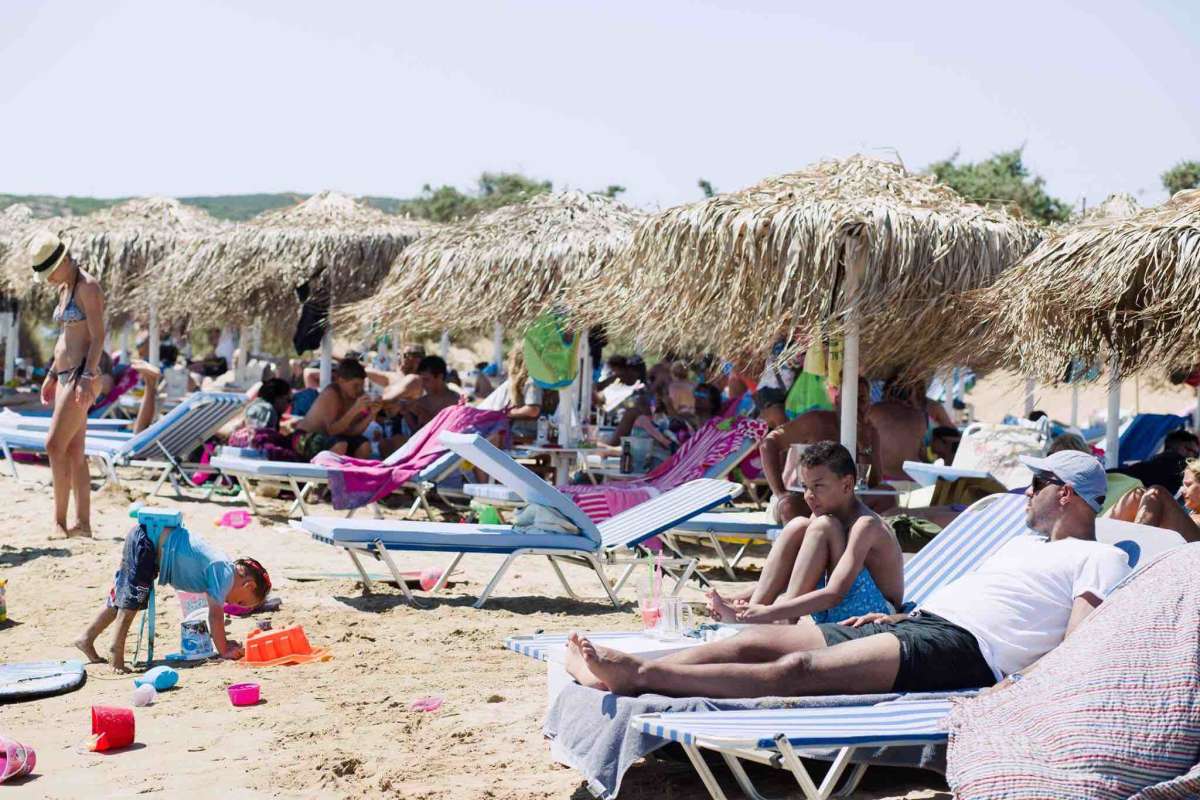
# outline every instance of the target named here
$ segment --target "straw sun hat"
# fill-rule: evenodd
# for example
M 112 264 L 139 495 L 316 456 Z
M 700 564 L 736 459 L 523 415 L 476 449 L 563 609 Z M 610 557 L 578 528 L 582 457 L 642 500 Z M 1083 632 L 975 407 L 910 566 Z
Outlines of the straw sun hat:
M 67 253 L 67 245 L 59 236 L 48 230 L 42 229 L 37 231 L 31 236 L 28 246 L 28 257 L 35 279 L 45 280 L 62 261 Z

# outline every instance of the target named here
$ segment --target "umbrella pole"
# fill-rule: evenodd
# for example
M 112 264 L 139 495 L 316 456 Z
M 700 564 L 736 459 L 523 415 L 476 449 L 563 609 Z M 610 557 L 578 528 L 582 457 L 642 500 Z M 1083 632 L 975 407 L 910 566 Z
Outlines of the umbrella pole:
M 1193 414 L 1193 429 L 1200 432 L 1200 384 L 1196 388 L 1195 399 L 1196 397 L 1196 407 Z
M 953 420 L 955 415 L 954 401 L 956 397 L 958 370 L 955 368 L 945 372 L 942 378 L 944 390 L 944 397 L 943 406 L 948 416 Z
M 158 322 L 158 316 L 157 301 L 151 301 L 149 305 L 148 314 L 148 359 L 150 363 L 156 366 L 160 366 L 160 334 Z
M 841 405 L 840 434 L 841 442 L 857 462 L 857 422 L 860 333 L 857 300 L 859 282 L 865 272 L 867 252 L 863 242 L 855 237 L 846 240 L 846 266 L 845 295 L 850 306 L 850 310 L 845 327 Z
M 237 385 L 245 387 L 247 382 L 248 356 L 248 352 L 251 338 L 249 326 L 240 326 L 238 333 L 238 346 L 235 352 L 235 375 L 234 380 Z
M 1115 359 L 1110 370 L 1108 394 L 1108 403 L 1106 425 L 1105 454 L 1106 468 L 1112 469 L 1119 466 L 1119 434 L 1120 416 L 1121 382 L 1118 368 Z
M 261 319 L 256 319 L 252 328 L 252 340 L 251 355 L 261 353 L 262 351 L 262 326 Z
M 492 363 L 496 368 L 498 374 L 500 370 L 503 362 L 503 326 L 499 321 L 495 321 L 493 325 L 493 342 Z
M 332 370 L 333 340 L 331 328 L 327 326 L 321 342 L 320 359 L 320 385 L 322 390 L 332 382 Z
M 1071 415 L 1070 419 L 1072 427 L 1078 427 L 1079 423 L 1079 390 L 1078 383 L 1072 383 L 1071 410 Z
M 1025 383 L 1024 412 L 1025 419 L 1028 419 L 1030 415 L 1034 410 L 1036 387 L 1036 381 L 1031 377 L 1027 377 Z
M 4 364 L 4 382 L 9 384 L 15 377 L 15 372 L 17 353 L 19 345 L 19 310 L 15 308 L 10 312 L 3 313 L 5 351 Z
M 450 335 L 448 330 L 443 329 L 439 344 L 439 355 L 444 361 L 448 361 L 450 349 Z
M 578 401 L 578 410 L 577 423 L 580 427 L 588 423 L 591 413 L 592 393 L 593 395 L 592 380 L 593 367 L 591 358 L 590 349 L 587 345 L 588 339 L 588 331 L 584 330 L 581 335 L 580 362 L 579 378 L 580 394 Z M 576 439 L 583 438 L 577 434 Z
M 402 359 L 402 355 L 401 332 L 399 328 L 394 328 L 391 333 L 391 348 L 394 366 L 393 369 L 399 373 Z

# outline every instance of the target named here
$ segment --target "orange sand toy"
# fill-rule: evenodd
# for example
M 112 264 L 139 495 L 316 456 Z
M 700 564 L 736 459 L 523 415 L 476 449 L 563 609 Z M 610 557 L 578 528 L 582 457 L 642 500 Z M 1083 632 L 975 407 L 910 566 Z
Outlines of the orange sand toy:
M 263 631 L 256 629 L 248 635 L 245 646 L 245 655 L 238 663 L 248 666 L 269 666 L 306 663 L 312 661 L 325 661 L 333 658 L 326 648 L 312 648 L 309 643 L 302 627 L 298 625 L 284 629 Z

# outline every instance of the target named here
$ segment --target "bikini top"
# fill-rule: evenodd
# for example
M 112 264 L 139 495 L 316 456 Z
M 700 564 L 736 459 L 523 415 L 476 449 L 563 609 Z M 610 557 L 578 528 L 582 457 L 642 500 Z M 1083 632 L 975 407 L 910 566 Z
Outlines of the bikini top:
M 85 321 L 87 317 L 84 311 L 75 300 L 75 294 L 76 283 L 72 287 L 66 303 L 62 308 L 56 308 L 53 315 L 54 322 L 65 325 Z

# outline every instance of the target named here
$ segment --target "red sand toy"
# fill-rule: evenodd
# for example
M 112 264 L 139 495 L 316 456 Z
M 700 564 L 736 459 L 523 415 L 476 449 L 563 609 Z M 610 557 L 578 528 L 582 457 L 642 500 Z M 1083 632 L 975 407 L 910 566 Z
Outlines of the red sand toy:
M 135 718 L 132 709 L 115 707 L 93 706 L 91 710 L 93 742 L 90 749 L 98 752 L 116 749 L 133 744 L 135 737 Z

